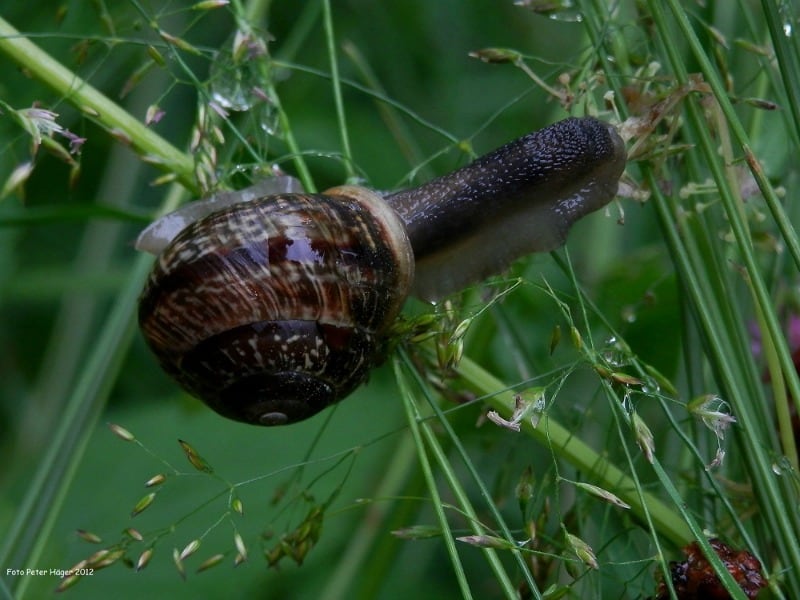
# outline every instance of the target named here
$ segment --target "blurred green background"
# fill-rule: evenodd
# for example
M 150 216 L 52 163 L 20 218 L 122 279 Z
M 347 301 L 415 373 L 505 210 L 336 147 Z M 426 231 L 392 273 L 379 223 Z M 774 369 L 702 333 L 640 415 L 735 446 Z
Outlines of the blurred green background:
M 331 412 L 287 428 L 261 429 L 226 421 L 184 395 L 162 374 L 136 331 L 118 375 L 37 567 L 68 568 L 98 548 L 78 538 L 75 529 L 87 529 L 113 544 L 130 525 L 144 532 L 165 531 L 149 566 L 138 574 L 118 563 L 82 581 L 69 594 L 80 598 L 203 597 L 324 598 L 344 594 L 336 575 L 349 567 L 346 558 L 365 531 L 376 535 L 376 549 L 389 563 L 376 582 L 370 573 L 358 572 L 345 580 L 365 597 L 454 598 L 452 570 L 439 539 L 400 541 L 389 530 L 434 522 L 423 487 L 415 487 L 416 457 L 408 447 L 405 419 L 390 368 L 379 369 L 364 387 Z M 41 148 L 23 193 L 12 193 L 0 202 L 0 305 L 0 487 L 0 532 L 10 523 L 39 461 L 52 442 L 50 434 L 136 259 L 132 241 L 164 198 L 166 187 L 151 184 L 161 174 L 10 60 L 0 59 L 0 99 L 15 109 L 38 105 L 59 113 L 58 122 L 83 139 L 79 175 L 71 182 L 71 166 Z M 509 64 L 486 64 L 468 55 L 484 47 L 509 47 L 529 57 L 527 64 L 552 86 L 561 74 L 594 66 L 594 49 L 571 12 L 553 19 L 498 0 L 373 2 L 354 0 L 332 3 L 333 30 L 342 78 L 370 87 L 364 71 L 353 59 L 355 50 L 388 97 L 418 117 L 394 113 L 412 145 L 401 143 L 376 98 L 348 84 L 342 88 L 355 167 L 371 187 L 389 190 L 451 170 L 470 158 L 456 142 L 466 141 L 479 154 L 568 114 L 522 71 Z M 29 2 L 5 3 L 0 16 L 142 121 L 151 104 L 166 112 L 152 128 L 178 148 L 187 149 L 198 104 L 196 81 L 206 82 L 216 49 L 229 44 L 236 25 L 231 8 L 192 12 L 190 2 Z M 568 247 L 578 278 L 608 320 L 642 358 L 671 378 L 677 368 L 680 322 L 673 276 L 648 207 L 626 202 L 624 227 L 617 224 L 616 207 L 577 224 Z M 273 2 L 257 29 L 269 37 L 277 91 L 319 189 L 343 182 L 342 148 L 329 77 L 329 58 L 319 2 Z M 554 326 L 566 327 L 556 304 L 537 286 L 524 286 L 498 311 L 483 313 L 468 337 L 467 356 L 512 384 L 575 361 L 571 349 L 548 350 Z M 513 487 L 526 464 L 550 465 L 550 451 L 491 427 L 474 427 L 482 409 L 475 404 L 453 414 L 453 423 L 513 527 L 521 526 Z M 290 487 L 292 501 L 275 508 L 269 501 L 308 460 L 303 481 L 319 504 L 338 493 L 328 510 L 319 543 L 300 568 L 286 560 L 279 570 L 267 570 L 260 551 L 264 531 L 278 535 L 303 518 L 311 504 Z M 246 171 L 259 159 L 294 173 L 282 136 L 269 136 L 253 119 L 272 123 L 268 110 L 233 117 L 255 146 L 257 157 L 247 154 L 229 131 L 219 173 L 236 181 L 234 164 Z M 647 542 L 623 522 L 625 563 L 614 573 L 600 575 L 608 597 L 640 597 L 652 592 L 652 564 L 631 559 Z M 613 437 L 601 423 L 592 428 L 594 384 L 577 379 L 557 407 L 562 424 L 580 427 L 598 449 Z M 246 516 L 223 517 L 228 507 L 224 483 L 190 469 L 176 440 L 188 440 L 226 482 L 254 481 L 238 488 Z M 0 181 L 29 158 L 30 138 L 0 113 Z M 524 260 L 511 272 L 569 295 L 570 283 L 547 255 Z M 476 598 L 500 597 L 495 582 L 476 549 L 462 553 Z M 132 520 L 129 515 L 154 473 L 171 472 L 164 460 L 183 474 L 169 478 L 150 508 Z M 201 54 L 181 53 L 177 62 L 151 28 L 151 23 L 191 43 Z M 186 561 L 189 575 L 184 583 L 173 565 L 172 551 L 203 535 L 200 551 Z M 109 204 L 138 216 L 122 220 L 81 217 L 83 208 Z M 620 31 L 634 61 L 646 58 L 636 21 Z M 250 561 L 232 570 L 234 530 L 240 532 L 251 551 Z M 27 597 L 45 597 L 59 584 L 53 576 L 30 580 Z M 116 422 L 133 432 L 149 451 L 113 436 L 104 423 Z M 226 553 L 225 563 L 203 574 L 193 573 L 202 560 L 218 552 Z M 553 473 L 544 465 L 535 471 L 540 506 Z M 370 532 L 371 507 L 388 510 L 392 516 Z M 40 221 L 8 226 L 23 211 L 42 211 Z M 383 498 L 384 490 L 416 490 L 417 498 Z M 154 63 L 148 45 L 167 56 L 164 66 Z M 386 482 L 386 473 L 399 473 L 403 482 Z M 131 91 L 125 90 L 135 72 L 142 75 Z M 605 109 L 596 95 L 587 110 Z M 477 308 L 479 296 L 473 295 L 466 310 Z M 412 302 L 411 312 L 426 309 Z

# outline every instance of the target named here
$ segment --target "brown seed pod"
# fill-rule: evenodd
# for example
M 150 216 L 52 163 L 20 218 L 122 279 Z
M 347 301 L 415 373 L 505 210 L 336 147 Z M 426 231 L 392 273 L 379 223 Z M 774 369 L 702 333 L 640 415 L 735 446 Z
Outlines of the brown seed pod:
M 720 581 L 711 565 L 695 541 L 682 548 L 687 560 L 680 562 L 670 562 L 672 584 L 679 600 L 725 600 L 731 597 Z M 720 540 L 712 537 L 708 542 L 748 598 L 756 598 L 761 588 L 767 585 L 760 562 L 747 550 L 735 550 Z M 671 596 L 663 580 L 658 587 L 656 600 L 665 600 Z

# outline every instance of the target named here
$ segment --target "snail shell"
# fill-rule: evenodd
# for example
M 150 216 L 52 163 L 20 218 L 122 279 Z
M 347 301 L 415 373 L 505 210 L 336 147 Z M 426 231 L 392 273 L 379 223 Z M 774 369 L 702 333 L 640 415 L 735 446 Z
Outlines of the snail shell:
M 351 185 L 331 189 L 323 194 L 281 194 L 232 205 L 201 218 L 182 230 L 160 255 L 143 291 L 138 316 L 142 332 L 166 372 L 190 392 L 226 417 L 255 424 L 274 425 L 302 420 L 347 395 L 363 381 L 372 367 L 383 359 L 386 331 L 396 317 L 410 289 L 414 267 L 412 251 L 401 219 L 375 193 Z
M 551 250 L 563 244 L 573 222 L 608 203 L 614 197 L 626 160 L 625 146 L 613 127 L 593 118 L 572 118 L 519 138 L 458 170 L 419 187 L 383 196 L 361 187 L 341 186 L 319 194 L 303 194 L 296 180 L 285 177 L 190 204 L 156 221 L 141 234 L 136 247 L 159 255 L 140 300 L 139 323 L 145 338 L 167 373 L 221 415 L 249 423 L 273 426 L 303 420 L 348 395 L 385 356 L 387 332 L 410 292 L 429 300 L 441 298 L 506 267 L 512 260 L 532 252 Z

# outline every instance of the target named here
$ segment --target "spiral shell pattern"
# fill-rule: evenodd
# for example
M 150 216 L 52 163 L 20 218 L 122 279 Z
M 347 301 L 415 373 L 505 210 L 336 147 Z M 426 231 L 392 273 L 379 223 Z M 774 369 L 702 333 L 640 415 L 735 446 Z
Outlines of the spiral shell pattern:
M 399 312 L 413 281 L 413 254 L 400 218 L 372 191 L 344 185 L 321 194 L 281 194 L 233 205 L 196 221 L 183 230 L 159 256 L 140 299 L 139 322 L 145 338 L 166 372 L 217 412 L 229 418 L 255 424 L 274 425 L 303 420 L 344 397 L 364 381 L 370 369 L 383 360 L 387 330 Z

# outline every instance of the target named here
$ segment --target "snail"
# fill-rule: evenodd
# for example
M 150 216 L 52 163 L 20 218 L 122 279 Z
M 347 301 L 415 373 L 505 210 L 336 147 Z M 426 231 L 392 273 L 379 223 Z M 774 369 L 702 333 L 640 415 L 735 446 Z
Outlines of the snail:
M 291 177 L 275 177 L 240 191 L 219 193 L 210 199 L 193 202 L 154 222 L 138 237 L 137 248 L 158 255 L 139 302 L 139 324 L 145 338 L 164 370 L 186 390 L 227 418 L 259 425 L 280 425 L 304 420 L 345 397 L 363 382 L 371 369 L 385 359 L 387 334 L 409 294 L 431 301 L 448 295 L 503 269 L 519 256 L 559 248 L 575 220 L 606 205 L 614 196 L 627 158 L 623 142 L 613 127 L 591 117 L 567 119 L 511 142 L 456 171 L 417 187 L 385 195 L 357 186 L 339 186 L 318 194 L 303 193 L 301 184 Z

